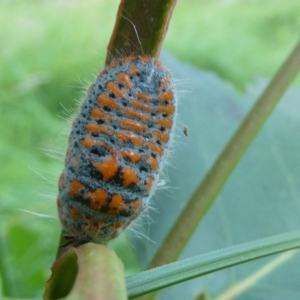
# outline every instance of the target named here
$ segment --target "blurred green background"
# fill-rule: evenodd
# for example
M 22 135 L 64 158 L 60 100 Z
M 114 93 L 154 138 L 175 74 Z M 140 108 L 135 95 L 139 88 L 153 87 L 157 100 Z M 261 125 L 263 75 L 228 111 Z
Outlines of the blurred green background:
M 112 30 L 119 1 L 113 0 L 58 1 L 22 0 L 0 0 L 0 176 L 0 270 L 5 282 L 9 282 L 9 289 L 4 287 L 5 292 L 13 296 L 36 297 L 41 295 L 44 282 L 50 274 L 49 269 L 55 255 L 60 229 L 57 219 L 55 203 L 57 178 L 63 167 L 62 161 L 67 137 L 63 134 L 68 128 L 66 120 L 83 97 L 85 89 L 99 71 L 104 61 L 106 48 Z M 242 93 L 247 85 L 255 76 L 272 76 L 290 52 L 299 37 L 300 27 L 300 6 L 298 0 L 222 0 L 179 0 L 163 47 L 180 59 L 200 69 L 211 71 L 231 84 Z M 41 218 L 21 210 L 46 215 Z M 299 77 L 294 84 L 300 86 Z M 45 152 L 59 158 L 48 157 Z

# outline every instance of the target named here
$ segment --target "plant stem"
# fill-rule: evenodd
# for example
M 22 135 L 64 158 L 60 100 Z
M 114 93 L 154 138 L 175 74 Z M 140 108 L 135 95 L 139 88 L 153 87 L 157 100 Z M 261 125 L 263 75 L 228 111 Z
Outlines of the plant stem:
M 163 40 L 167 31 L 169 22 L 177 0 L 122 0 L 118 8 L 116 23 L 108 46 L 108 50 L 106 60 L 107 65 L 112 59 L 121 55 L 148 55 L 156 58 L 159 56 Z
M 149 266 L 151 268 L 172 262 L 176 260 L 214 200 L 224 185 L 227 179 L 232 172 L 263 125 L 273 110 L 283 94 L 296 75 L 300 67 L 300 41 L 271 81 L 252 109 L 246 117 L 221 154 L 208 173 L 191 198 L 154 257 Z

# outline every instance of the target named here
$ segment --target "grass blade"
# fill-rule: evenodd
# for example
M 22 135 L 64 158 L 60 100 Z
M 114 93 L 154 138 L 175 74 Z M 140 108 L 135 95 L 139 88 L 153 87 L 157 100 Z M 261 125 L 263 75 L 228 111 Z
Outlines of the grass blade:
M 160 267 L 155 268 L 127 278 L 126 282 L 129 299 L 163 288 L 194 278 L 240 264 L 282 252 L 300 247 L 300 231 L 294 231 L 294 232 L 283 234 L 230 247 L 216 251 L 186 259 Z

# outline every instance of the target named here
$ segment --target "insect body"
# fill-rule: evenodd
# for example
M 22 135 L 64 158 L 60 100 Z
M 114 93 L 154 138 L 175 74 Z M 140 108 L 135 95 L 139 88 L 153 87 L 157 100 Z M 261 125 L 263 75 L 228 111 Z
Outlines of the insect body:
M 158 60 L 145 56 L 131 56 L 111 62 L 100 74 L 95 82 L 89 89 L 78 116 L 73 121 L 65 163 L 65 167 L 59 179 L 59 193 L 57 201 L 59 217 L 66 232 L 70 235 L 76 237 L 84 237 L 96 243 L 104 244 L 121 233 L 147 206 L 150 198 L 153 193 L 158 177 L 165 160 L 173 129 L 175 106 L 174 88 L 171 75 Z

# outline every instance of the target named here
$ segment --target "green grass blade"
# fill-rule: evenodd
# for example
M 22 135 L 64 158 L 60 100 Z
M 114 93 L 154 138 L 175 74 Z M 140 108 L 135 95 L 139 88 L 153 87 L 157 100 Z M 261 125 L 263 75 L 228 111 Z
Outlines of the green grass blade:
M 237 265 L 264 257 L 276 254 L 281 252 L 300 247 L 300 231 L 295 231 L 293 232 L 274 236 L 231 247 L 186 259 L 160 267 L 155 268 L 127 278 L 126 282 L 129 299 L 163 288 L 197 277 L 227 268 L 232 266 Z
M 286 262 L 293 258 L 298 252 L 297 250 L 290 250 L 278 255 L 268 263 L 264 265 L 252 274 L 239 282 L 238 282 L 232 286 L 216 298 L 215 300 L 220 300 L 233 299 L 246 291 L 256 284 L 265 277 L 272 273 L 274 270 Z

